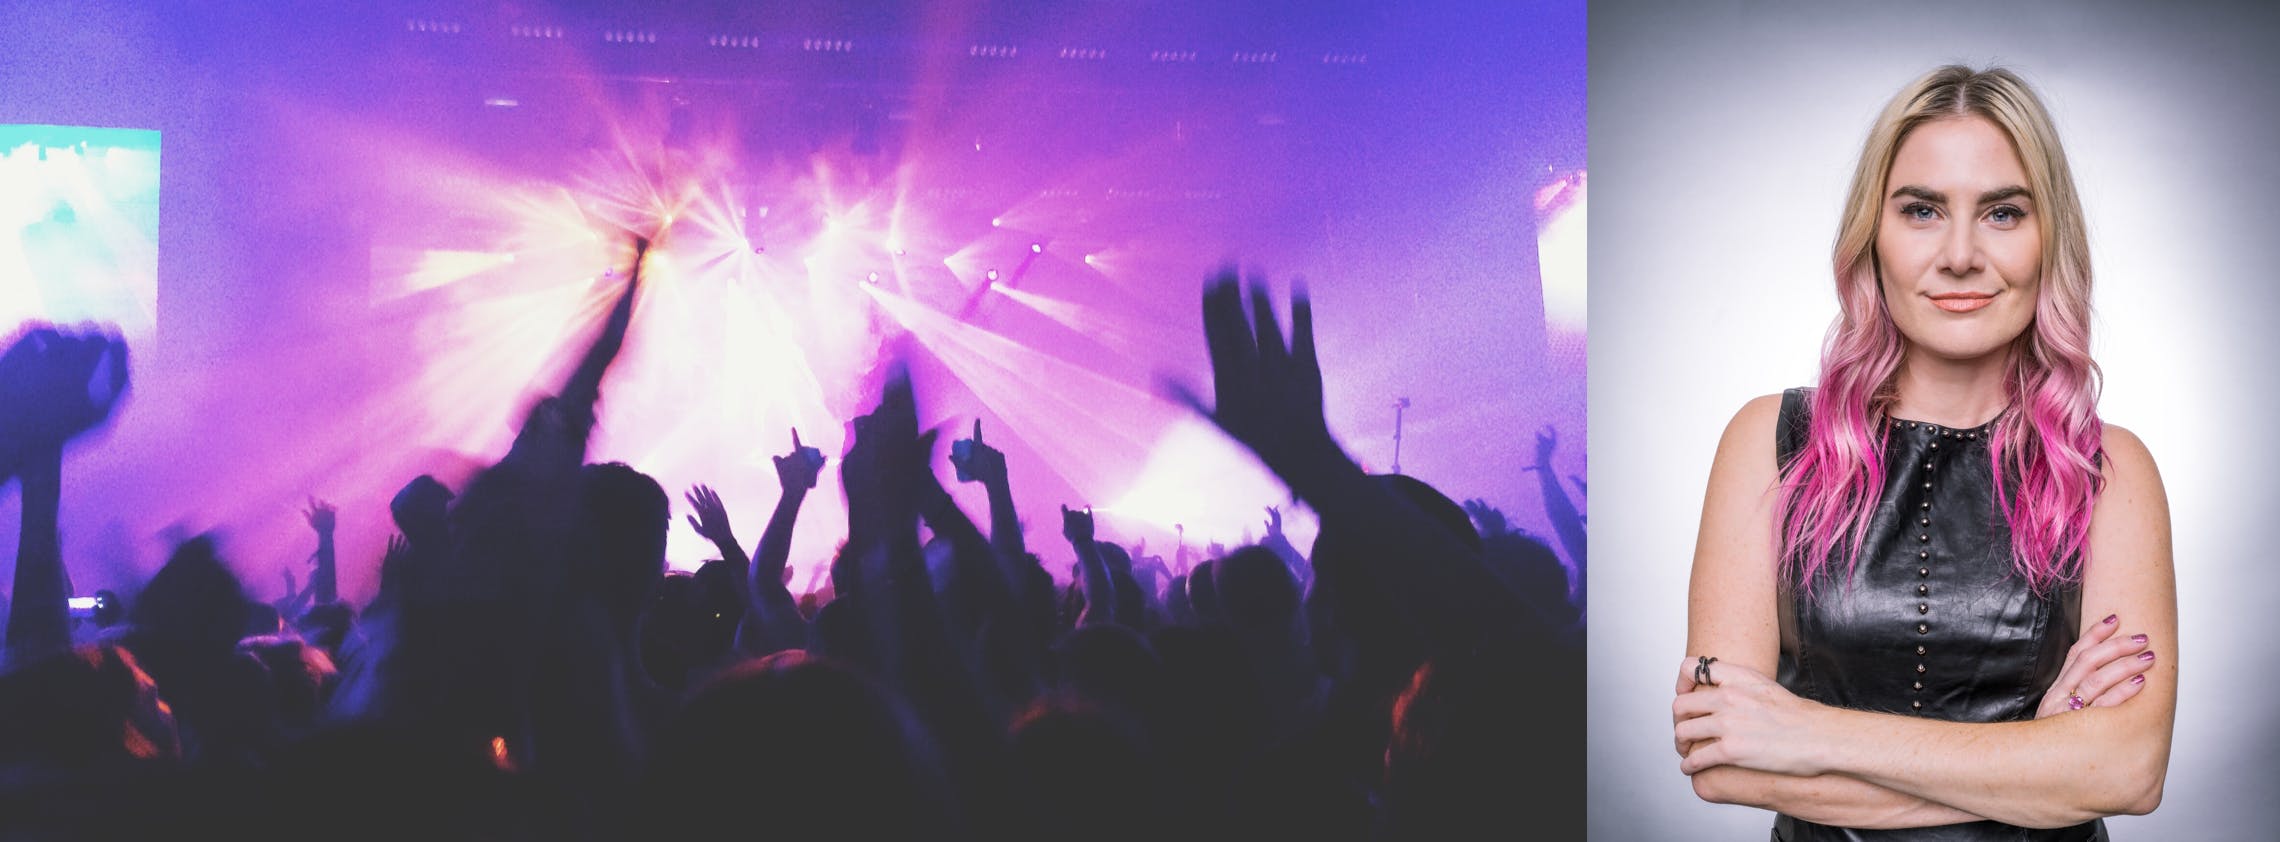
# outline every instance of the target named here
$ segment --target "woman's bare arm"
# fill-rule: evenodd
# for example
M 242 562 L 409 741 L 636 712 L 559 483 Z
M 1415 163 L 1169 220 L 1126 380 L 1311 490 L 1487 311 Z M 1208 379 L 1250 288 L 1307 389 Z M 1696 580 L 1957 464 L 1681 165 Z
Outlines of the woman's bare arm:
M 1838 774 L 1969 813 L 2024 826 L 2056 828 L 2107 815 L 2148 813 L 2160 802 L 2175 711 L 2175 603 L 2166 502 L 2156 467 L 2140 441 L 2123 429 L 2107 427 L 2104 468 L 2107 483 L 2091 523 L 2089 568 L 2083 584 L 2084 618 L 2119 615 L 2123 634 L 2147 634 L 2157 655 L 2140 697 L 2127 704 L 2014 723 L 1952 723 L 1783 702 L 1774 711 L 1731 709 L 1728 719 L 1741 729 L 1779 723 L 1783 739 L 1722 739 L 1692 752 L 1681 769 L 1733 765 L 1798 775 Z
M 1776 501 L 1775 428 L 1782 396 L 1772 394 L 1747 403 L 1725 430 L 1713 465 L 1697 542 L 1689 598 L 1689 652 L 1716 655 L 1721 665 L 1738 664 L 1770 676 L 1775 673 L 1779 647 L 1773 512 Z M 1791 776 L 1721 764 L 1693 774 L 1693 788 L 1703 800 L 1760 807 L 1818 823 L 1855 828 L 1897 828 L 1931 826 L 1979 820 L 1980 816 L 1858 779 L 1835 775 Z

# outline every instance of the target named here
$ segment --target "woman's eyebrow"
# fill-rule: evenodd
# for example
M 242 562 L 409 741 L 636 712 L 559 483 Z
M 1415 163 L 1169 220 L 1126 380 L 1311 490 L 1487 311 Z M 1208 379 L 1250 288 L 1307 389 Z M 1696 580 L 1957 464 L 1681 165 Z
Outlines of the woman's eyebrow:
M 1978 196 L 1978 203 L 1982 205 L 1990 204 L 2017 197 L 2033 198 L 2031 191 L 2024 186 L 2012 185 L 1985 191 Z M 1946 204 L 1947 194 L 1917 185 L 1904 185 L 1893 190 L 1890 198 L 1911 197 L 1939 204 Z
M 1940 204 L 1945 204 L 1947 199 L 1944 193 L 1915 185 L 1904 185 L 1894 190 L 1890 198 L 1898 198 L 1904 196 L 1912 197 Z
M 1979 196 L 1979 204 L 1985 205 L 2017 197 L 2024 197 L 2031 201 L 2033 197 L 2031 192 L 2024 186 L 2013 185 L 1986 191 Z

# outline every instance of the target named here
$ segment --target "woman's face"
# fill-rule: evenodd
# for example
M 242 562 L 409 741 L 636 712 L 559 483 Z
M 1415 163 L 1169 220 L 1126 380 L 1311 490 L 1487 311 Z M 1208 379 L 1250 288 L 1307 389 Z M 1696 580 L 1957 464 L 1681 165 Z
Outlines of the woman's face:
M 1875 246 L 1886 309 L 1914 353 L 1957 362 L 2003 353 L 2031 324 L 2036 307 L 2041 259 L 2038 207 L 2021 162 L 2006 133 L 1984 117 L 1945 118 L 1917 126 L 1901 142 L 1888 177 Z

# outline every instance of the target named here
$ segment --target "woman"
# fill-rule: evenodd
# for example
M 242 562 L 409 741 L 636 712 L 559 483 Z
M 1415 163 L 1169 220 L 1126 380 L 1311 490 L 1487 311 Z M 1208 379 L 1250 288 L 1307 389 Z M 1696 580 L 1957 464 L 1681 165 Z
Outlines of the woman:
M 1841 313 L 1823 353 L 1819 388 L 1752 400 L 1728 425 L 1713 465 L 1691 580 L 1688 648 L 1673 709 L 1676 748 L 1700 798 L 1777 810 L 1774 839 L 2106 839 L 2101 816 L 2150 812 L 2160 801 L 2175 711 L 2175 604 L 2166 500 L 2153 460 L 2136 437 L 2096 416 L 2097 368 L 2088 355 L 2090 267 L 2082 213 L 2052 122 L 2034 93 L 2012 72 L 1947 66 L 1918 79 L 1890 101 L 1871 132 L 1850 189 L 1834 258 Z

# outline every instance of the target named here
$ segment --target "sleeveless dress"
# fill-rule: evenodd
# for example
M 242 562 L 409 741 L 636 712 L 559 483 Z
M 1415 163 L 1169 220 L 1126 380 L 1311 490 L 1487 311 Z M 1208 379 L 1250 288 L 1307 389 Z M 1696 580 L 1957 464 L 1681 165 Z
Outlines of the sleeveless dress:
M 1808 593 L 1785 580 L 1779 600 L 1780 650 L 1777 681 L 1799 697 L 1843 708 L 1960 722 L 2031 720 L 2042 696 L 2055 680 L 2080 629 L 2080 586 L 2070 584 L 2047 598 L 2037 596 L 2013 570 L 2007 521 L 1996 502 L 1986 426 L 1964 429 L 1887 418 L 1884 483 L 1856 569 L 1849 584 L 1840 559 L 1824 567 Z M 1992 821 L 1902 830 L 1861 830 L 1827 826 L 1779 815 L 1771 836 L 1775 842 L 1826 842 L 1830 840 L 1934 842 L 2076 842 L 2108 839 L 2101 820 L 2061 829 L 2028 829 Z M 1809 416 L 1808 389 L 1787 390 L 1777 425 L 1777 459 L 1785 468 L 1804 447 Z

